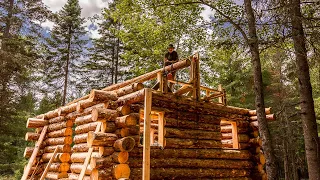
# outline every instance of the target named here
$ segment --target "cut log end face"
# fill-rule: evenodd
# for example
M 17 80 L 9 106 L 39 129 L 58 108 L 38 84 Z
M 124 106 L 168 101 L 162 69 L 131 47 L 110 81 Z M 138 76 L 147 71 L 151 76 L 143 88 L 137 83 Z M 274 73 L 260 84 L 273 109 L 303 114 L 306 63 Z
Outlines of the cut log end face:
M 129 164 L 117 164 L 119 165 L 115 165 L 113 168 L 113 175 L 116 179 L 125 178 L 129 178 L 130 176 L 130 169 L 128 165 Z
M 131 137 L 126 137 L 121 139 L 120 139 L 115 142 L 114 146 L 117 150 L 124 151 L 130 151 L 134 148 L 135 144 L 135 140 Z

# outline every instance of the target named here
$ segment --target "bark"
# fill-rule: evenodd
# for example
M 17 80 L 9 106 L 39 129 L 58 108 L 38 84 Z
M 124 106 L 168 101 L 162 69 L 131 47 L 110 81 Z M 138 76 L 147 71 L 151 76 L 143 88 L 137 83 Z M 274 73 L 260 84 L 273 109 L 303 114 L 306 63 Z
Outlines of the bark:
M 113 154 L 114 150 L 114 148 L 112 147 L 99 147 L 99 154 L 104 157 L 108 156 L 112 154 Z
M 117 129 L 116 124 L 113 122 L 105 122 L 101 127 L 101 132 L 110 133 L 114 133 Z
M 89 147 L 96 146 L 112 146 L 113 144 L 117 139 L 118 138 L 117 135 L 111 133 L 107 133 L 97 132 L 90 131 L 88 134 L 87 143 Z
M 224 178 L 228 179 L 233 177 L 237 177 L 236 179 L 240 179 L 238 177 L 249 177 L 250 173 L 250 169 L 204 169 L 196 168 L 198 169 L 184 168 L 152 168 L 151 171 L 150 175 L 150 179 L 181 179 L 179 180 L 188 179 L 209 179 Z M 131 168 L 131 179 L 135 180 L 142 179 L 142 168 Z
M 92 112 L 92 121 L 104 120 L 107 121 L 114 121 L 118 116 L 118 112 L 116 110 L 112 110 L 103 108 L 96 108 L 98 109 L 93 109 Z
M 80 174 L 83 167 L 83 163 L 72 163 L 70 167 L 70 171 L 73 173 L 75 173 Z M 86 171 L 85 170 L 85 175 L 90 175 L 92 173 L 92 169 L 94 169 L 89 165 L 88 164 Z
M 34 147 L 26 147 L 24 153 L 23 157 L 24 155 L 24 158 L 30 158 L 34 150 Z M 37 156 L 41 156 L 43 154 L 43 150 L 39 150 Z
M 56 117 L 59 116 L 60 109 L 57 109 L 50 111 L 44 114 L 44 119 L 51 119 Z
M 52 118 L 48 120 L 49 124 L 57 123 L 60 122 L 65 121 L 65 117 L 63 116 L 58 116 L 53 118 Z
M 140 119 L 137 119 L 135 115 L 128 114 L 130 115 L 126 115 L 121 117 L 117 117 L 115 122 L 117 127 L 119 128 L 123 128 L 137 125 L 137 124 L 139 120 Z
M 115 151 L 122 151 L 120 152 L 128 151 L 128 152 L 132 150 L 134 148 L 135 144 L 136 143 L 134 139 L 130 137 L 126 137 L 116 140 L 113 147 L 114 147 Z
M 72 128 L 70 127 L 62 129 L 61 130 L 53 131 L 47 134 L 47 137 L 51 138 L 55 138 L 65 136 L 72 136 Z
M 81 163 L 83 164 L 88 154 L 88 152 L 75 152 L 77 153 L 73 153 L 71 156 L 71 162 L 74 163 Z M 91 157 L 95 157 L 99 158 L 101 157 L 99 153 L 100 152 L 92 152 Z
M 151 162 L 150 167 L 153 168 L 193 168 L 198 169 L 196 168 L 215 169 L 249 169 L 253 167 L 253 163 L 251 161 L 247 160 L 232 160 L 226 159 L 228 160 L 222 159 L 200 159 L 178 158 L 180 159 L 174 158 L 163 158 L 159 159 L 152 159 Z M 131 158 L 130 157 L 129 162 L 131 168 L 142 168 L 142 164 L 143 162 L 141 158 Z
M 94 122 L 92 116 L 92 114 L 88 114 L 88 115 L 77 117 L 75 120 L 75 124 L 79 126 L 80 125 L 86 124 L 89 123 Z
M 220 132 L 216 132 L 199 130 L 180 129 L 173 128 L 165 128 L 166 132 L 165 137 L 169 138 L 173 138 L 190 139 L 199 139 L 216 140 L 221 140 L 221 134 Z
M 25 136 L 25 140 L 28 141 L 37 141 L 39 139 L 40 135 L 41 134 L 31 132 L 27 132 Z
M 59 130 L 66 128 L 71 127 L 73 126 L 73 122 L 72 120 L 68 120 L 66 121 L 60 122 L 48 125 L 48 133 Z
M 59 114 L 59 116 L 63 115 L 76 111 L 77 104 L 70 104 L 72 105 L 68 105 L 61 107 L 58 114 Z
M 198 123 L 194 121 L 186 121 L 177 119 L 169 118 L 165 118 L 166 125 L 164 126 L 169 127 L 185 129 L 193 129 L 204 130 L 208 130 L 218 132 L 220 132 L 220 126 L 215 124 L 202 123 Z
M 75 129 L 75 134 L 81 134 L 86 133 L 90 131 L 95 131 L 96 128 L 99 123 L 102 123 L 100 122 L 93 122 L 91 123 L 85 124 L 77 126 Z
M 70 154 L 68 153 L 57 153 L 55 157 L 54 158 L 53 162 L 69 162 L 70 160 Z M 53 155 L 53 153 L 44 153 L 42 156 L 41 160 L 44 162 L 49 162 L 49 161 Z
M 82 134 L 78 134 L 74 136 L 73 141 L 75 144 L 86 143 L 87 143 L 88 133 L 84 133 Z
M 248 21 L 248 32 L 249 38 L 248 43 L 250 50 L 253 67 L 254 75 L 254 86 L 256 96 L 255 103 L 259 125 L 259 131 L 263 141 L 263 148 L 267 158 L 266 171 L 267 169 L 268 179 L 278 179 L 278 174 L 275 156 L 272 146 L 272 142 L 266 118 L 265 108 L 264 101 L 263 86 L 261 68 L 259 49 L 258 38 L 256 32 L 256 26 L 254 12 L 251 4 L 251 0 L 244 0 L 244 3 L 246 14 Z
M 90 162 L 90 166 L 93 168 L 97 169 L 101 169 L 105 168 L 104 169 L 112 167 L 115 163 L 114 164 L 113 160 L 111 156 L 107 157 L 99 158 L 91 158 Z
M 29 128 L 37 128 L 42 127 L 46 125 L 48 125 L 48 121 L 47 120 L 32 118 L 28 118 L 26 127 Z
M 208 148 L 206 149 L 215 148 L 221 148 L 221 141 L 210 140 L 206 140 L 188 139 L 170 138 L 166 138 L 165 141 L 165 148 L 175 148 L 179 149 L 190 148 Z
M 90 99 L 84 99 L 86 100 L 82 100 L 76 103 L 73 104 L 76 104 L 76 111 L 80 113 L 84 111 L 83 110 L 87 108 L 95 105 L 99 103 L 95 102 L 92 102 Z M 106 104 L 108 104 L 107 102 Z
M 46 139 L 45 142 L 46 145 L 51 145 L 49 146 L 56 145 L 62 145 L 66 144 L 71 145 L 72 143 L 72 137 L 70 136 L 65 137 L 51 138 Z
M 56 172 L 49 172 L 46 174 L 46 178 L 52 180 L 50 179 L 57 180 L 63 178 L 68 178 L 68 173 L 66 172 L 60 172 L 62 173 Z
M 70 165 L 69 163 L 52 163 L 49 168 L 49 171 L 56 172 L 65 172 L 69 171 Z M 46 165 L 47 167 L 47 164 Z
M 298 74 L 299 86 L 300 101 L 301 113 L 300 111 L 303 126 L 304 138 L 305 144 L 306 156 L 308 167 L 309 180 L 320 180 L 320 157 L 319 155 L 320 149 L 318 137 L 316 118 L 314 108 L 314 104 L 312 94 L 312 87 L 310 81 L 309 64 L 308 66 L 307 52 L 304 32 L 302 22 L 302 16 L 300 6 L 300 0 L 291 0 L 291 4 L 292 8 L 290 12 L 293 39 L 296 58 L 296 62 Z
M 143 89 L 140 90 L 135 92 L 124 96 L 120 97 L 119 98 L 116 102 L 117 106 L 121 106 L 135 103 L 140 102 L 142 102 L 144 100 L 145 90 Z
M 69 37 L 68 39 L 67 56 L 65 70 L 64 80 L 64 84 L 63 97 L 62 105 L 65 105 L 67 92 L 68 79 L 69 69 L 70 56 L 71 50 L 70 51 L 71 45 L 71 40 L 72 36 L 71 27 L 68 27 L 68 33 Z
M 106 101 L 104 102 L 111 101 L 115 101 L 119 98 L 117 98 L 117 94 L 113 92 L 100 90 L 94 90 L 96 89 L 92 90 L 89 96 L 89 97 L 88 101 L 89 100 L 92 102 L 99 102 Z
M 118 164 L 114 166 L 112 172 L 114 178 L 116 179 L 125 178 L 123 179 L 128 179 L 130 176 L 130 169 L 128 165 L 129 164 Z
M 72 148 L 72 152 L 88 152 L 89 148 L 90 147 L 86 144 L 88 143 L 82 143 L 80 144 L 75 144 Z M 94 153 L 95 152 L 99 151 L 99 147 L 95 146 L 93 148 Z
M 71 146 L 67 144 L 65 144 L 63 145 L 46 146 L 44 149 L 45 154 L 46 153 L 53 153 L 57 146 L 58 146 L 58 153 L 70 153 L 71 151 Z

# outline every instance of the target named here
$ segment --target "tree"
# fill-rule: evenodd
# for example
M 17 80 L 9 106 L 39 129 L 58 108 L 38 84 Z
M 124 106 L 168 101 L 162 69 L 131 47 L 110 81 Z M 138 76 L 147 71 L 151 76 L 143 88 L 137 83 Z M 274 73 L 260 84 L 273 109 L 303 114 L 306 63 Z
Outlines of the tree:
M 55 21 L 55 25 L 51 33 L 51 37 L 47 39 L 48 45 L 48 53 L 47 57 L 45 73 L 47 82 L 50 87 L 54 87 L 54 90 L 57 90 L 63 87 L 63 96 L 62 100 L 61 105 L 64 105 L 68 97 L 66 96 L 72 93 L 67 89 L 72 85 L 73 88 L 80 85 L 79 84 L 81 73 L 81 69 L 79 68 L 82 63 L 85 50 L 84 48 L 87 42 L 84 36 L 85 36 L 86 32 L 83 26 L 84 18 L 81 18 L 81 8 L 79 4 L 78 0 L 68 0 L 62 9 L 56 15 Z
M 294 44 L 299 83 L 300 87 L 300 98 L 301 116 L 303 124 L 304 137 L 305 143 L 306 155 L 308 167 L 308 172 L 310 180 L 316 180 L 320 179 L 320 159 L 318 155 L 320 151 L 319 144 L 319 140 L 318 136 L 316 118 L 314 108 L 314 104 L 312 94 L 312 87 L 310 81 L 310 77 L 306 46 L 304 32 L 301 18 L 302 16 L 300 6 L 301 3 L 300 0 L 291 0 L 290 3 L 291 7 L 291 11 L 290 15 L 292 28 L 292 37 Z

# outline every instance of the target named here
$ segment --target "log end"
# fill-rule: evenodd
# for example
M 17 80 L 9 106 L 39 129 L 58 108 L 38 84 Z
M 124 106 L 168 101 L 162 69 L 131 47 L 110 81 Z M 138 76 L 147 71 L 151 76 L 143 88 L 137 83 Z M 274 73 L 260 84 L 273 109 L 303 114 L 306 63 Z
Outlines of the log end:
M 113 169 L 113 175 L 116 179 L 125 178 L 129 178 L 130 176 L 130 169 L 128 164 L 118 164 L 114 166 Z

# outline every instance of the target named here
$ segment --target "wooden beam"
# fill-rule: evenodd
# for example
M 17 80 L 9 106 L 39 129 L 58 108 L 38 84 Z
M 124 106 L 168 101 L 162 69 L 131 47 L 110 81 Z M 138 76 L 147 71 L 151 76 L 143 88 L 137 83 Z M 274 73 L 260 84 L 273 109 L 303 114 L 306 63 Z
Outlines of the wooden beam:
M 35 148 L 27 165 L 23 175 L 21 179 L 22 180 L 27 180 L 27 178 L 32 167 L 32 165 L 37 155 L 40 148 L 40 146 L 42 143 L 47 131 L 48 127 L 49 126 L 44 126 L 44 128 L 43 128 L 38 141 L 37 142 L 35 146 Z
M 223 104 L 223 97 L 221 96 L 219 96 L 218 101 L 219 103 Z M 222 86 L 220 83 L 218 86 L 218 91 L 221 92 L 222 92 L 223 88 L 222 90 Z
M 86 170 L 90 160 L 92 152 L 93 152 L 93 147 L 90 147 L 89 149 L 83 165 L 82 169 L 80 173 L 79 178 L 78 180 L 83 180 L 83 179 L 85 175 Z M 102 122 L 99 122 L 99 123 L 96 128 L 95 131 L 95 132 L 99 132 L 101 128 Z
M 47 165 L 41 177 L 40 176 L 40 180 L 44 180 L 50 167 L 50 166 L 55 158 L 56 154 L 57 154 L 59 149 L 59 145 L 57 146 L 56 147 L 54 151 L 52 156 L 47 164 Z
M 239 149 L 239 145 L 238 134 L 237 123 L 235 122 L 231 122 L 232 128 L 232 135 L 233 149 Z
M 150 135 L 151 119 L 151 115 L 152 97 L 152 90 L 148 88 L 146 89 L 145 90 L 144 111 L 144 125 L 143 144 L 143 170 L 142 179 L 145 180 L 150 180 Z
M 165 142 L 164 139 L 164 112 L 159 112 L 158 121 L 158 144 L 162 147 L 164 147 L 165 144 L 163 143 Z

